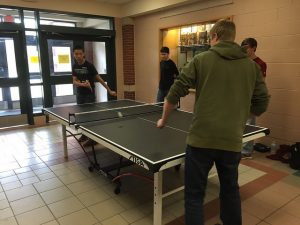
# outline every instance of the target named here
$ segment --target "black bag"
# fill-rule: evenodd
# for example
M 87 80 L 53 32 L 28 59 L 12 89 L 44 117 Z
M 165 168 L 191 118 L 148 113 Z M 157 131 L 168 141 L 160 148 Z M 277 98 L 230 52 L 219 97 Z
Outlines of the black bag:
M 296 170 L 300 170 L 300 142 L 296 142 L 296 144 L 291 146 L 291 152 L 290 163 L 289 163 L 291 168 Z
M 262 152 L 262 153 L 266 152 L 270 152 L 271 148 L 270 147 L 260 143 L 255 143 L 253 147 L 255 151 Z

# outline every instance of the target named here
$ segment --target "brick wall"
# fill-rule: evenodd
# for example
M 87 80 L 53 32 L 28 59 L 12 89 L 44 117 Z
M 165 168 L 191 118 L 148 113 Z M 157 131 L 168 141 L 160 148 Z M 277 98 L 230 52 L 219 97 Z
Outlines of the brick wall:
M 123 47 L 123 67 L 124 81 L 124 85 L 135 85 L 135 79 L 134 50 L 134 25 L 128 24 L 122 26 Z M 133 91 L 124 91 L 124 98 L 127 99 L 135 99 L 135 92 Z
M 134 85 L 135 83 L 135 78 L 134 59 L 134 25 L 123 25 L 122 29 L 123 41 L 123 60 L 124 80 L 124 84 L 127 85 Z
M 135 100 L 135 91 L 124 91 L 124 98 L 126 99 L 130 99 Z

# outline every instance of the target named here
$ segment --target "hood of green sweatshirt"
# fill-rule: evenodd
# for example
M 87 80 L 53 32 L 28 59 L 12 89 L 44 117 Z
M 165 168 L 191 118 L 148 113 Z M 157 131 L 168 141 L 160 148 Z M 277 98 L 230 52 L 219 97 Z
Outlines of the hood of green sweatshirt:
M 229 60 L 234 60 L 244 58 L 248 57 L 247 56 L 246 54 L 239 45 L 234 42 L 226 41 L 220 41 L 220 42 L 210 48 L 209 51 L 212 51 L 216 53 L 223 58 Z

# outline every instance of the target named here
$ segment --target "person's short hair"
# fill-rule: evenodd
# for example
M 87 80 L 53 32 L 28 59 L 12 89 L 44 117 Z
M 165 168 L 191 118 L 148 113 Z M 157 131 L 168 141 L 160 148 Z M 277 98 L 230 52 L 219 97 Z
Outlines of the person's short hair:
M 243 40 L 241 44 L 242 47 L 246 45 L 250 46 L 252 48 L 257 47 L 257 43 L 256 39 L 252 38 L 247 38 Z
M 84 53 L 84 48 L 82 46 L 78 45 L 77 45 L 73 48 L 73 52 L 76 50 L 82 50 Z
M 164 48 L 163 46 L 160 50 L 161 53 L 165 53 L 169 54 L 169 48 L 164 46 Z
M 212 28 L 211 27 L 210 34 L 211 36 L 215 34 L 217 34 L 219 40 L 226 41 L 233 41 L 235 40 L 236 32 L 236 28 L 234 22 L 227 20 L 223 19 L 216 22 Z

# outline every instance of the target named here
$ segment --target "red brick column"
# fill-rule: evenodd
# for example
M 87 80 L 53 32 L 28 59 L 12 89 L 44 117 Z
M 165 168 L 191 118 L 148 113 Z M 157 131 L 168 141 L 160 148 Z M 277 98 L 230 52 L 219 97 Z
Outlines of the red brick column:
M 124 85 L 135 85 L 135 78 L 134 57 L 134 25 L 128 24 L 122 26 L 123 47 L 123 63 Z M 135 99 L 135 91 L 124 91 L 124 98 Z
M 130 99 L 135 100 L 135 91 L 124 91 L 124 98 L 126 99 Z

